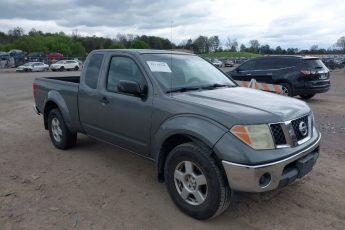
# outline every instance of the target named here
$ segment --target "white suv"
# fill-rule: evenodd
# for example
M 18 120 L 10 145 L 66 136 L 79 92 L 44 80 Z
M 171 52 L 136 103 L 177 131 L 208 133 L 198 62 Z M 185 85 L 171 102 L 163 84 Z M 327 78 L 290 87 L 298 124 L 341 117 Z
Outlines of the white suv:
M 80 68 L 80 63 L 76 60 L 62 60 L 50 65 L 50 69 L 53 71 L 57 71 L 72 70 L 79 70 Z

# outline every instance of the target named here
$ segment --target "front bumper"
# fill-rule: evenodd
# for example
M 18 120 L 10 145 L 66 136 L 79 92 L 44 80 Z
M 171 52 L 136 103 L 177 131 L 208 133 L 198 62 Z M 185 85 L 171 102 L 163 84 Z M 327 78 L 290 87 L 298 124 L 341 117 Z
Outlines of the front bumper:
M 319 155 L 319 145 L 321 137 L 321 133 L 317 140 L 309 147 L 290 157 L 279 161 L 266 164 L 250 166 L 251 165 L 246 165 L 238 164 L 226 161 L 222 161 L 222 164 L 225 170 L 230 188 L 237 191 L 252 192 L 262 192 L 276 189 L 284 186 L 290 183 L 296 179 L 304 176 L 312 169 Z

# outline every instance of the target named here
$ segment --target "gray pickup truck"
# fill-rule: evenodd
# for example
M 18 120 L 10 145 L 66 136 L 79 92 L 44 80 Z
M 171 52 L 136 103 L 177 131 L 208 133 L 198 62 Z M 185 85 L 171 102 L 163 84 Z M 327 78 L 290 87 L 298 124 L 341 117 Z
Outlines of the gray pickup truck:
M 280 188 L 309 173 L 313 167 L 319 155 L 320 134 L 315 127 L 313 113 L 306 103 L 300 100 L 258 90 L 240 87 L 228 76 L 208 62 L 195 55 L 170 51 L 146 50 L 97 50 L 89 53 L 80 77 L 56 77 L 36 79 L 33 85 L 36 113 L 43 115 L 44 126 L 49 132 L 52 143 L 59 149 L 68 149 L 76 144 L 78 131 L 94 138 L 126 149 L 156 162 L 158 180 L 165 183 L 172 200 L 183 212 L 197 219 L 207 219 L 218 215 L 228 208 L 233 191 L 262 192 Z

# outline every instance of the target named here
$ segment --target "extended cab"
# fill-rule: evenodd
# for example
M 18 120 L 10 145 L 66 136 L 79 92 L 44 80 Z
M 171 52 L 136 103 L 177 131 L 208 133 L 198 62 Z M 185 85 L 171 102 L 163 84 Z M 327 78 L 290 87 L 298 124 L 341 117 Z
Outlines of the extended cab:
M 318 158 L 321 135 L 315 127 L 313 113 L 305 102 L 295 99 L 258 90 L 240 87 L 223 72 L 198 56 L 181 52 L 146 50 L 99 50 L 90 52 L 80 76 L 41 78 L 37 78 L 33 85 L 36 113 L 43 115 L 44 126 L 49 132 L 52 143 L 59 149 L 66 149 L 76 144 L 78 132 L 139 154 L 156 162 L 158 179 L 165 183 L 173 201 L 183 212 L 197 219 L 209 219 L 221 213 L 230 205 L 231 191 L 262 192 L 280 188 L 309 173 Z

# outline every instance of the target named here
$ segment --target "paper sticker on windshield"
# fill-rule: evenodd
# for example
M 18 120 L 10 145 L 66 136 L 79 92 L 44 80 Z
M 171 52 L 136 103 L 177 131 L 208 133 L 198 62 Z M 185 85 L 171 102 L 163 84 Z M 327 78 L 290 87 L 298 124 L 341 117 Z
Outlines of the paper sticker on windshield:
M 149 67 L 152 72 L 164 72 L 171 73 L 171 69 L 170 68 L 166 62 L 147 61 L 146 61 Z

